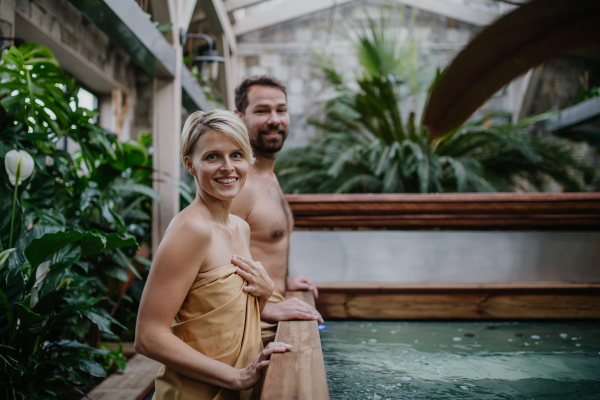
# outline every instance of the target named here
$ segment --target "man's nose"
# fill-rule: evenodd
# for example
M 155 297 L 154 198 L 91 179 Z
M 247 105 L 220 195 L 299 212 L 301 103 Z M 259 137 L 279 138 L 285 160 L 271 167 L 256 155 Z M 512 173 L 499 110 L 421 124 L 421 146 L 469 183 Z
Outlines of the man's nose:
M 269 118 L 267 122 L 269 126 L 276 126 L 280 125 L 281 121 L 278 115 L 277 114 L 276 110 L 274 110 L 270 113 Z

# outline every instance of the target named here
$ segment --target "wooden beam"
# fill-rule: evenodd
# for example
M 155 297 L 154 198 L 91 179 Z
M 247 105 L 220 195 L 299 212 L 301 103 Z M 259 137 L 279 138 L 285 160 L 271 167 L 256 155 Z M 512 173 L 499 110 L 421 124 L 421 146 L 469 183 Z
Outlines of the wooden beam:
M 328 400 L 329 396 L 317 321 L 281 321 L 278 327 L 275 341 L 285 342 L 292 345 L 292 351 L 281 354 L 273 354 L 266 374 L 260 400 Z M 293 292 L 285 294 L 287 298 L 296 297 L 314 306 L 314 298 L 310 292 Z
M 161 364 L 138 353 L 127 362 L 127 366 L 125 372 L 118 372 L 114 373 L 97 386 L 83 398 L 81 400 L 89 399 L 94 400 L 143 400 L 153 388 L 155 377 L 159 369 Z
M 236 11 L 235 10 L 252 6 L 263 2 L 267 0 L 225 0 L 225 4 L 226 10 L 228 12 Z
M 16 36 L 28 42 L 34 42 L 39 43 L 49 48 L 57 59 L 64 70 L 81 82 L 97 94 L 103 94 L 112 93 L 113 89 L 121 90 L 124 94 L 129 94 L 130 90 L 123 84 L 115 79 L 74 49 L 64 43 L 53 35 L 43 29 L 19 9 L 15 9 L 14 30 Z
M 493 194 L 413 194 L 291 195 L 286 196 L 294 215 L 296 229 L 454 229 L 486 230 L 493 229 L 516 230 L 530 230 L 534 229 L 549 230 L 600 230 L 600 193 L 562 193 L 558 194 L 538 193 L 495 193 Z
M 236 36 L 238 36 L 257 30 L 261 29 L 313 13 L 331 8 L 335 5 L 338 6 L 354 0 L 304 0 L 294 2 L 273 8 L 267 13 L 260 13 L 254 16 L 246 18 L 236 23 L 233 28 Z
M 197 6 L 203 10 L 214 34 L 224 34 L 228 44 L 231 54 L 237 54 L 237 45 L 236 38 L 224 5 L 222 0 L 197 0 Z
M 193 17 L 196 6 L 197 0 L 181 0 L 181 12 L 180 19 L 181 23 L 180 26 L 186 33 L 188 30 Z
M 406 320 L 455 319 L 600 319 L 600 284 L 553 282 L 508 282 L 506 283 L 485 283 L 463 284 L 441 283 L 380 284 L 372 283 L 317 284 L 319 295 L 316 305 L 324 319 Z
M 268 13 L 260 13 L 237 22 L 234 26 L 235 35 L 238 36 L 310 14 L 347 3 L 353 0 L 304 0 L 300 2 L 296 2 L 272 8 Z M 472 24 L 478 26 L 488 25 L 500 15 L 476 9 L 445 0 L 396 0 L 397 2 L 422 10 Z

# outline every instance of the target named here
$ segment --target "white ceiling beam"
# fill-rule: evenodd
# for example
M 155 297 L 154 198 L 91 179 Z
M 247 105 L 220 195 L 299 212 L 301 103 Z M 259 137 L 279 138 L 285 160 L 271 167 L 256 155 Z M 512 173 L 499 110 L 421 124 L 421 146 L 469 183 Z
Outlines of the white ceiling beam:
M 233 28 L 236 36 L 237 36 L 290 20 L 298 18 L 309 14 L 328 9 L 335 5 L 341 5 L 354 0 L 304 0 L 302 1 L 297 1 L 281 6 L 276 7 L 267 12 L 258 14 L 242 20 L 236 23 Z
M 267 0 L 225 0 L 224 5 L 225 3 L 226 11 L 230 12 L 234 11 L 238 9 L 244 8 L 257 4 L 258 4 L 263 2 Z
M 303 0 L 276 7 L 265 13 L 261 13 L 244 19 L 236 23 L 233 27 L 236 36 L 238 36 L 310 14 L 330 8 L 335 5 L 338 6 L 354 0 Z M 499 14 L 489 12 L 450 2 L 446 0 L 396 0 L 397 2 L 422 10 L 479 26 L 487 25 L 499 17 Z
M 432 13 L 447 17 L 474 25 L 479 26 L 483 26 L 488 25 L 499 17 L 501 15 L 490 12 L 477 9 L 445 0 L 395 0 L 399 3 Z
M 180 13 L 181 11 L 180 18 L 180 26 L 186 33 L 189 28 L 189 26 L 192 20 L 196 6 L 197 0 L 180 0 L 181 6 Z
M 198 0 L 197 3 L 196 8 L 201 8 L 205 14 L 213 33 L 218 34 L 224 34 L 228 44 L 230 52 L 233 54 L 237 54 L 237 43 L 233 28 L 232 27 L 224 4 L 222 0 Z

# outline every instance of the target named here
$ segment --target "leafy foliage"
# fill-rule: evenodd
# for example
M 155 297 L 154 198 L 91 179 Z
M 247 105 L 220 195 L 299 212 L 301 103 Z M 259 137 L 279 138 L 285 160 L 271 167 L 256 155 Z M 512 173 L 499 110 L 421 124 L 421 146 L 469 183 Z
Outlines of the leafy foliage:
M 332 60 L 322 56 L 316 57 L 317 64 L 327 82 L 322 115 L 309 121 L 322 132 L 305 147 L 286 150 L 279 156 L 276 171 L 283 190 L 288 193 L 434 192 L 468 192 L 513 191 L 527 183 L 539 190 L 544 190 L 550 178 L 562 185 L 565 191 L 582 191 L 593 178 L 595 171 L 572 150 L 570 142 L 556 137 L 541 137 L 531 133 L 533 125 L 546 116 L 535 117 L 516 124 L 492 125 L 494 116 L 465 125 L 459 130 L 432 141 L 426 128 L 417 124 L 414 108 L 404 121 L 400 103 L 411 96 L 415 97 L 421 87 L 416 57 L 416 45 L 411 40 L 401 41 L 398 35 L 390 35 L 387 23 L 383 20 L 379 23 L 370 22 L 367 28 L 359 30 L 358 39 L 352 42 L 355 54 L 362 68 L 352 79 L 345 79 Z
M 91 381 L 93 377 L 104 376 L 106 367 L 114 363 L 124 368 L 122 353 L 97 348 L 99 337 L 92 334 L 97 330 L 115 339 L 114 326 L 124 330 L 125 326 L 111 316 L 122 295 L 117 289 L 139 273 L 133 264 L 138 245 L 150 239 L 151 199 L 160 200 L 160 196 L 151 189 L 152 169 L 146 146 L 137 142 L 118 142 L 115 136 L 93 123 L 96 112 L 78 106 L 76 82 L 65 74 L 49 50 L 37 44 L 27 44 L 3 51 L 0 67 L 0 160 L 4 164 L 5 153 L 14 149 L 27 151 L 35 160 L 34 175 L 19 186 L 13 236 L 17 245 L 8 250 L 13 189 L 3 168 L 0 174 L 0 250 L 7 254 L 0 266 L 0 384 L 0 398 L 58 398 L 57 389 Z M 66 149 L 66 141 L 79 150 L 70 153 Z

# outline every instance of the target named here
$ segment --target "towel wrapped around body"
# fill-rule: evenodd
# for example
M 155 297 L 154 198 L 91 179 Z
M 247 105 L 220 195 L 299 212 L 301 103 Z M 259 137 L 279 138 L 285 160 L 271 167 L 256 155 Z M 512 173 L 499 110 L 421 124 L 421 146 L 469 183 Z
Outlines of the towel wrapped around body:
M 276 334 L 278 323 L 271 323 L 261 320 L 261 334 L 263 345 L 266 346 L 270 342 L 274 341 Z M 270 303 L 277 303 L 285 300 L 284 296 L 275 289 L 268 301 Z
M 198 274 L 177 315 L 174 323 L 171 327 L 173 334 L 196 350 L 209 357 L 239 369 L 246 367 L 263 349 L 261 337 L 259 304 L 257 298 L 241 290 L 247 282 L 236 273 L 236 267 L 231 264 L 207 272 Z M 156 376 L 154 400 L 247 400 L 258 399 L 258 387 L 242 392 L 226 389 L 192 379 L 178 373 L 163 365 Z

